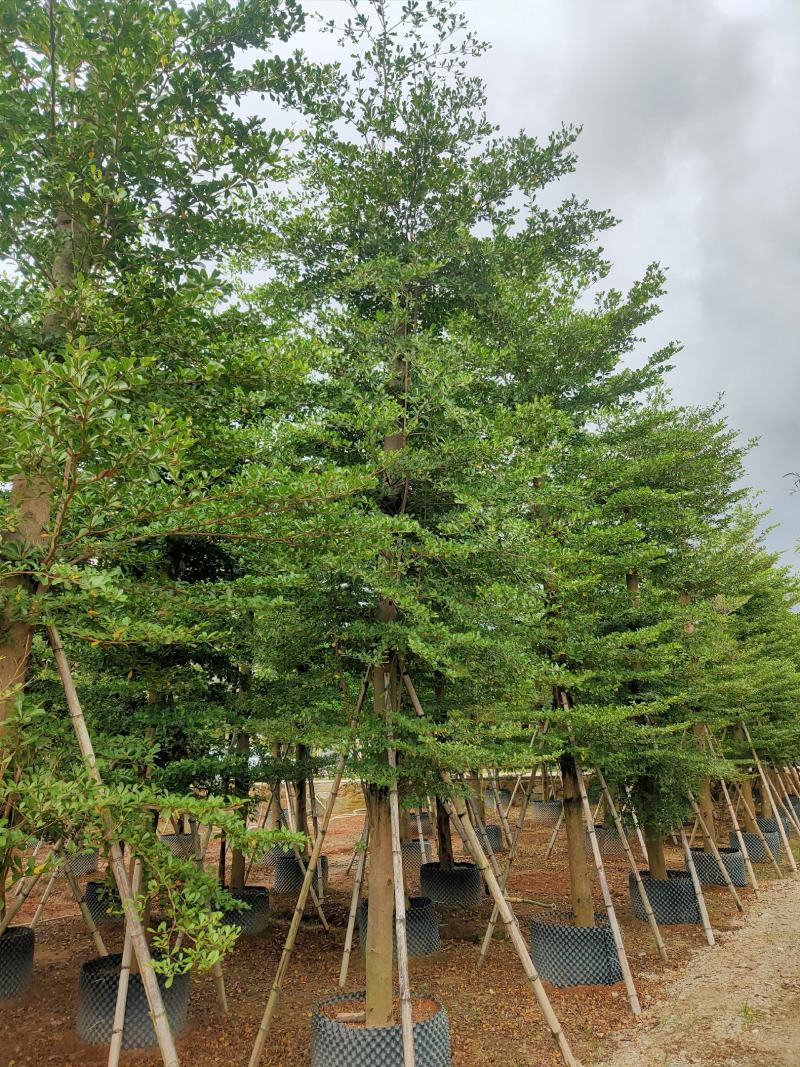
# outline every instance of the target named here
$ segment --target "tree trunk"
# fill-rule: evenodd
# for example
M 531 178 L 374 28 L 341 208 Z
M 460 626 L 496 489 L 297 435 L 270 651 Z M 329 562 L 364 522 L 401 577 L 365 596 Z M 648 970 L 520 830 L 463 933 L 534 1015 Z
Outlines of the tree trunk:
M 392 970 L 394 897 L 390 815 L 388 790 L 370 784 L 367 788 L 367 806 L 369 822 L 369 870 L 368 919 L 366 955 L 366 1026 L 387 1026 L 393 1022 L 393 974 Z
M 305 775 L 308 763 L 308 748 L 299 743 L 296 748 L 296 757 L 298 768 L 298 776 L 295 782 L 295 827 L 297 831 L 307 835 L 308 829 L 307 784 Z M 308 855 L 307 841 L 302 851 L 302 855 Z
M 485 798 L 483 784 L 481 775 L 479 771 L 475 771 L 475 773 L 467 778 L 467 783 L 474 796 L 475 802 L 481 821 L 486 824 Z
M 582 801 L 579 789 L 575 760 L 571 755 L 563 755 L 560 760 L 563 788 L 563 800 L 564 820 L 567 837 L 570 881 L 570 895 L 576 926 L 583 927 L 595 927 L 594 910 L 586 849 L 586 832 L 582 812 Z
M 274 829 L 280 827 L 282 822 L 281 813 L 281 781 L 278 777 L 274 783 L 270 801 L 270 813 L 269 826 Z M 281 757 L 281 747 L 280 742 L 274 742 L 271 751 L 273 758 L 277 764 Z
M 226 886 L 226 876 L 227 844 L 225 831 L 223 830 L 220 835 L 220 845 L 218 861 L 218 879 L 220 886 L 224 889 Z
M 663 836 L 659 829 L 649 825 L 644 825 L 644 832 L 650 875 L 654 880 L 667 880 L 667 872 Z
M 232 851 L 230 887 L 233 890 L 241 890 L 245 888 L 246 865 L 245 856 L 241 849 L 234 847 Z M 236 748 L 236 753 L 246 759 L 249 755 L 250 749 L 250 735 L 242 730 L 237 737 Z M 241 778 L 235 782 L 235 789 L 237 796 L 241 797 L 246 793 L 248 782 Z M 247 818 L 247 810 L 245 807 L 244 812 L 245 821 Z
M 711 789 L 711 782 L 710 778 L 704 778 L 700 786 L 697 800 L 702 818 L 706 825 L 710 838 L 716 841 L 715 817 Z M 705 749 L 705 725 L 701 723 L 695 723 L 693 730 L 701 748 Z M 708 846 L 703 836 L 704 850 L 708 851 Z
M 436 822 L 439 864 L 442 870 L 451 870 L 454 862 L 450 817 L 443 802 L 436 800 Z

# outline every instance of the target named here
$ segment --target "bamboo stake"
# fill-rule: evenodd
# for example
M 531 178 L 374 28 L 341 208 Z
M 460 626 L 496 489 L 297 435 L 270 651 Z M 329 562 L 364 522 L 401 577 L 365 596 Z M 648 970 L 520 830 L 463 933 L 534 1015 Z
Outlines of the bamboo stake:
M 800 834 L 800 821 L 794 808 L 789 799 L 789 795 L 782 775 L 778 772 L 776 774 L 780 787 L 780 792 L 777 793 L 778 797 L 789 820 L 797 833 Z
M 64 865 L 64 874 L 74 898 L 77 903 L 85 924 L 91 935 L 99 956 L 107 956 L 108 952 L 101 935 L 90 912 L 85 900 L 85 894 L 69 867 L 68 863 Z
M 522 783 L 523 774 L 518 774 L 511 796 L 509 803 L 506 809 L 506 815 L 507 819 L 510 814 L 516 794 Z M 531 750 L 534 748 L 535 742 L 539 727 L 539 723 L 535 725 L 532 731 L 529 747 Z
M 648 922 L 662 960 L 666 962 L 668 958 L 667 951 L 656 920 L 639 868 L 632 851 L 619 813 L 615 805 L 606 781 L 599 766 L 596 770 L 606 801 L 607 808 L 613 820 L 631 870 L 634 875 L 637 886 L 647 917 Z
M 715 940 L 701 886 L 685 831 L 682 826 L 679 833 L 686 862 L 694 887 L 703 926 L 707 942 L 711 946 L 715 946 Z
M 530 774 L 530 782 L 528 790 L 523 789 L 523 798 L 518 817 L 510 850 L 506 860 L 500 884 L 502 891 L 506 892 L 511 867 L 516 857 L 521 837 L 522 830 L 529 800 L 534 788 L 536 771 L 534 766 Z M 493 938 L 498 916 L 498 907 L 494 905 L 484 937 L 477 965 L 479 970 L 488 956 L 489 949 Z
M 126 922 L 117 993 L 108 1060 L 108 1067 L 118 1067 L 123 1038 L 131 964 L 133 949 L 129 924 Z M 131 883 L 131 893 L 135 896 L 139 892 L 142 875 L 142 865 L 140 859 L 135 859 Z
M 308 781 L 309 798 L 311 809 L 312 833 L 315 841 L 319 831 L 319 824 L 313 775 Z M 324 884 L 321 865 L 317 869 L 317 892 L 321 904 L 324 899 Z
M 221 961 L 218 960 L 212 967 L 212 973 L 218 1002 L 223 1015 L 227 1015 L 229 1011 L 224 978 Z M 195 856 L 195 862 L 199 870 L 203 870 L 203 863 L 204 855 L 197 826 L 192 819 L 192 833 Z M 247 876 L 245 876 L 245 886 L 247 883 Z M 210 837 L 210 827 L 207 835 Z M 205 845 L 208 846 L 208 837 Z
M 491 864 L 494 873 L 498 880 L 501 878 L 501 873 L 497 858 L 488 837 L 485 826 L 481 820 L 477 806 L 474 802 L 471 797 L 467 797 L 466 805 L 475 826 L 484 843 L 484 850 Z
M 690 791 L 688 797 L 702 833 L 706 845 L 715 858 L 725 883 L 735 902 L 737 909 L 743 913 L 745 909 L 717 847 L 711 835 L 698 804 Z M 691 842 L 688 843 L 691 851 Z
M 548 861 L 553 850 L 563 825 L 564 821 L 564 812 L 563 805 L 560 812 L 546 849 L 544 858 Z
M 638 820 L 634 806 L 630 803 L 630 813 L 637 837 L 642 855 L 646 866 L 649 867 L 649 858 L 645 842 Z M 626 786 L 626 796 L 630 802 L 631 797 L 631 788 Z
M 139 965 L 140 974 L 158 1044 L 165 1067 L 181 1067 L 154 970 L 144 930 L 132 897 L 128 878 L 110 810 L 104 805 L 101 810 L 104 836 L 108 847 L 108 854 L 126 916 L 130 925 L 134 951 Z M 96 762 L 96 757 L 65 652 L 56 627 L 48 626 L 47 631 L 66 698 L 73 727 L 82 757 L 90 775 L 98 786 L 102 786 L 102 781 Z
M 520 930 L 513 911 L 488 862 L 469 817 L 462 797 L 457 801 L 449 800 L 445 802 L 446 810 L 461 828 L 477 866 L 480 870 L 519 958 L 525 974 L 533 988 L 534 995 L 550 1032 L 560 1051 L 566 1067 L 579 1067 L 558 1019 L 534 966 L 525 939 Z M 424 717 L 424 712 L 410 678 L 404 670 L 403 681 L 413 706 L 418 716 Z M 442 778 L 446 785 L 450 784 L 447 775 L 443 773 Z
M 741 788 L 738 783 L 734 783 L 738 794 L 739 800 L 744 808 L 746 813 L 751 817 L 755 826 L 755 831 L 760 840 L 763 845 L 769 860 L 772 864 L 781 879 L 784 877 L 784 873 L 779 863 L 767 841 L 763 831 L 759 825 L 754 811 L 745 797 Z
M 309 891 L 323 927 L 327 933 L 330 929 L 329 925 L 322 907 L 321 902 L 312 884 Z M 290 830 L 295 831 L 296 825 L 291 796 L 289 789 L 289 782 L 286 783 L 287 799 L 287 814 Z M 307 869 L 299 850 L 293 847 L 293 853 L 295 858 L 304 877 Z M 316 841 L 313 847 L 316 848 Z
M 43 893 L 30 924 L 31 928 L 35 929 L 39 922 L 44 911 L 45 906 L 48 900 L 58 874 L 57 867 L 52 873 Z
M 775 801 L 775 797 L 772 787 L 764 770 L 762 763 L 755 750 L 749 731 L 746 725 L 742 720 L 741 724 L 755 761 L 766 796 L 770 799 L 776 818 L 777 828 L 786 852 L 791 872 L 795 877 L 798 873 L 797 866 L 780 813 L 780 809 Z
M 602 894 L 624 981 L 632 1013 L 637 1016 L 641 1014 L 641 1007 L 630 968 L 606 875 L 603 861 L 596 835 L 592 813 L 586 790 L 584 778 L 580 763 L 574 759 L 577 779 L 584 815 L 588 825 L 588 834 Z M 562 701 L 567 711 L 569 707 L 565 697 L 562 693 Z M 574 737 L 570 737 L 574 749 L 575 745 Z
M 32 861 L 35 861 L 41 848 L 42 843 L 42 839 L 37 839 L 31 858 Z M 15 889 L 12 899 L 16 897 L 24 888 L 26 880 L 24 879 L 18 883 Z
M 506 815 L 500 797 L 498 782 L 498 776 L 496 770 L 492 774 L 492 779 L 491 779 L 496 808 L 499 816 L 502 835 L 507 847 L 511 847 L 512 836 Z
M 731 819 L 733 829 L 736 835 L 738 844 L 743 856 L 749 880 L 755 895 L 759 896 L 759 886 L 753 866 L 737 816 L 738 806 L 734 807 L 725 779 L 720 778 L 720 784 L 728 811 Z M 709 729 L 706 724 L 705 731 L 710 750 L 714 755 L 718 755 Z
M 384 702 L 390 746 L 387 753 L 390 770 L 393 772 L 389 787 L 389 797 L 395 914 L 396 948 L 399 993 L 401 1009 L 401 1029 L 404 1067 L 416 1067 L 414 1046 L 412 1005 L 409 972 L 405 899 L 401 843 L 396 751 L 393 746 L 390 700 L 390 683 L 384 685 Z
M 699 826 L 699 821 L 696 815 L 695 817 L 691 832 L 689 839 L 690 849 L 693 845 Z
M 357 849 L 358 859 L 349 915 L 339 979 L 339 988 L 344 989 L 346 984 L 354 932 L 364 875 L 369 837 L 369 821 L 366 816 L 361 838 L 361 849 Z
M 248 1067 L 258 1067 L 262 1057 L 267 1037 L 278 1003 L 283 983 L 285 979 L 308 895 L 310 891 L 314 873 L 329 825 L 341 782 L 347 758 L 346 754 L 340 754 L 338 758 L 328 806 L 325 811 L 319 835 L 314 844 L 282 953 L 248 1063 Z M 353 728 L 359 715 L 368 691 L 369 671 L 364 679 L 354 710 L 351 722 Z
M 5 912 L 0 920 L 0 936 L 6 931 L 12 920 L 22 907 L 40 878 L 43 872 L 40 870 L 22 880 L 20 888 L 7 907 Z

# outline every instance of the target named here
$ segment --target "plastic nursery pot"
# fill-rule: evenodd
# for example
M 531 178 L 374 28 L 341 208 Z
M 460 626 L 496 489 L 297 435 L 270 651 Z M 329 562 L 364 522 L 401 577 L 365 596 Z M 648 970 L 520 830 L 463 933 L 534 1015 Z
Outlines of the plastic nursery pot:
M 752 862 L 771 863 L 768 848 L 772 853 L 775 859 L 780 861 L 782 852 L 779 832 L 775 829 L 774 831 L 762 831 L 767 847 L 766 847 L 757 833 L 753 832 L 742 831 L 742 836 L 748 855 Z M 738 835 L 732 830 L 729 835 L 729 842 L 732 847 L 738 847 Z
M 76 853 L 65 858 L 63 866 L 59 871 L 59 876 L 65 877 L 65 867 L 76 877 L 83 876 L 94 872 L 98 869 L 99 863 L 99 850 L 93 850 L 85 852 Z
M 421 895 L 430 898 L 433 902 L 452 907 L 473 907 L 481 904 L 483 899 L 482 888 L 482 879 L 479 870 L 475 864 L 464 862 L 454 863 L 451 869 L 442 869 L 438 862 L 422 864 L 420 880 Z
M 84 887 L 84 894 L 85 902 L 94 922 L 98 925 L 102 923 L 121 923 L 124 919 L 121 902 L 118 890 L 103 881 L 88 881 Z
M 575 927 L 572 913 L 559 913 L 531 921 L 531 956 L 540 977 L 559 987 L 592 984 L 610 985 L 622 981 L 622 974 L 612 932 L 603 913 L 595 913 L 596 926 L 589 928 Z
M 607 860 L 616 861 L 622 861 L 626 860 L 626 853 L 623 844 L 615 827 L 595 824 L 594 829 L 602 857 Z
M 10 999 L 23 995 L 31 981 L 33 965 L 35 941 L 35 931 L 28 926 L 10 926 L 0 937 L 0 999 Z
M 441 950 L 438 922 L 433 902 L 427 897 L 410 897 L 406 916 L 406 934 L 409 957 L 418 957 L 432 955 Z M 360 903 L 358 913 L 359 939 L 362 952 L 366 951 L 368 920 L 368 901 L 365 897 Z M 396 956 L 396 936 L 393 932 L 393 950 Z
M 241 936 L 258 936 L 267 929 L 269 917 L 269 892 L 265 887 L 253 886 L 238 890 L 231 890 L 230 895 L 248 906 L 242 910 L 232 909 L 223 913 L 223 922 L 227 925 L 239 927 Z
M 492 824 L 485 824 L 485 833 L 494 854 L 507 850 L 505 844 L 501 829 L 499 826 Z M 483 845 L 483 834 L 478 830 L 479 839 Z
M 511 791 L 505 788 L 500 788 L 498 791 L 500 802 L 504 810 L 506 810 L 511 801 Z M 496 802 L 493 789 L 485 789 L 485 803 L 496 809 Z
M 691 852 L 694 863 L 701 885 L 708 886 L 725 886 L 725 881 L 715 856 L 710 852 L 697 848 L 692 848 Z M 746 887 L 748 883 L 746 875 L 744 857 L 738 846 L 729 848 L 718 847 L 718 852 L 734 886 L 739 887 Z
M 423 834 L 427 836 L 431 830 L 431 817 L 429 811 L 423 809 L 420 813 L 420 821 L 422 826 Z M 409 814 L 413 833 L 417 833 L 417 824 L 416 811 L 412 810 Z
M 554 825 L 557 823 L 562 810 L 562 805 L 560 801 L 545 801 L 531 800 L 530 805 L 533 822 L 544 825 Z
M 119 980 L 121 954 L 114 954 L 89 960 L 80 970 L 76 1023 L 77 1033 L 81 1040 L 92 1045 L 110 1044 Z M 129 980 L 122 1045 L 124 1049 L 154 1047 L 157 1043 L 140 975 L 131 973 Z M 168 989 L 164 976 L 157 975 L 167 1017 L 172 1033 L 178 1033 L 185 1026 L 188 1004 L 189 974 L 177 975 Z
M 402 1035 L 400 1024 L 385 1027 L 370 1027 L 340 1022 L 331 1017 L 337 1003 L 351 1004 L 365 1000 L 365 994 L 361 992 L 340 994 L 321 1001 L 313 1012 L 311 1026 L 311 1067 L 403 1067 Z M 415 1060 L 417 1067 L 451 1067 L 451 1054 L 449 1021 L 445 1009 L 435 1001 L 437 1008 L 433 1014 L 413 1025 Z
M 404 869 L 407 875 L 414 874 L 418 879 L 422 863 L 430 862 L 432 858 L 432 853 L 430 845 L 426 842 L 423 842 L 424 848 L 424 852 L 420 845 L 419 839 L 413 839 L 401 844 L 401 850 Z
M 275 892 L 279 894 L 294 895 L 299 894 L 304 879 L 304 875 L 293 852 L 288 852 L 275 857 Z M 312 885 L 316 892 L 319 882 L 319 876 L 321 870 L 323 887 L 327 888 L 328 883 L 329 863 L 327 856 L 323 855 L 319 857 L 317 868 L 314 873 Z M 305 866 L 307 867 L 307 860 L 303 860 Z
M 195 857 L 195 847 L 193 834 L 164 834 L 160 835 L 161 842 L 168 846 L 171 851 L 176 857 L 184 859 L 191 859 Z
M 656 880 L 651 877 L 649 870 L 641 870 L 640 874 L 656 920 L 661 925 L 700 923 L 701 918 L 694 886 L 689 872 L 684 870 L 667 870 L 667 880 Z M 647 922 L 647 916 L 634 874 L 630 872 L 628 879 L 631 908 L 636 918 L 643 922 Z

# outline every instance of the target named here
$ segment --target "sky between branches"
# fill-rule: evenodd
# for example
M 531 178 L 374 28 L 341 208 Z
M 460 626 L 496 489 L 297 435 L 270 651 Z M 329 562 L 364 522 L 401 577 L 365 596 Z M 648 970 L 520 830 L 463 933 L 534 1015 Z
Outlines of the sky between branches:
M 670 269 L 663 313 L 647 332 L 648 351 L 674 338 L 685 345 L 669 381 L 679 402 L 707 404 L 724 392 L 727 416 L 744 437 L 761 438 L 747 463 L 748 484 L 760 489 L 780 528 L 770 534 L 769 545 L 799 565 L 800 501 L 788 472 L 800 469 L 800 435 L 797 431 L 800 370 L 797 312 L 800 276 L 800 1 L 786 0 L 460 0 L 476 32 L 493 46 L 474 66 L 487 82 L 490 115 L 506 134 L 523 128 L 542 137 L 563 122 L 582 125 L 577 172 L 551 191 L 555 198 L 573 192 L 622 220 L 603 242 L 614 267 L 611 283 L 624 288 L 655 258 Z M 331 37 L 319 33 L 312 22 L 308 31 L 291 42 L 318 59 L 344 58 Z M 307 12 L 341 18 L 345 7 L 336 0 L 305 0 Z

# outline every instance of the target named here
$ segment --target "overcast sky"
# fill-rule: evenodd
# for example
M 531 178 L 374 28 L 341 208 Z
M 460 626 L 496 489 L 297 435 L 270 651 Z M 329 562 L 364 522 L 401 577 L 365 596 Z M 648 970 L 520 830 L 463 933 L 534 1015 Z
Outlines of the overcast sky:
M 476 65 L 487 81 L 491 117 L 508 133 L 523 127 L 541 136 L 564 122 L 582 125 L 577 173 L 562 185 L 622 220 L 603 243 L 614 264 L 613 283 L 623 288 L 640 275 L 647 263 L 656 259 L 670 270 L 663 314 L 649 330 L 648 343 L 655 347 L 674 337 L 685 345 L 669 382 L 679 403 L 710 403 L 723 392 L 729 421 L 745 436 L 761 439 L 748 461 L 748 483 L 759 489 L 781 527 L 770 535 L 770 544 L 797 565 L 796 544 L 800 535 L 800 499 L 786 473 L 800 468 L 800 435 L 796 430 L 800 377 L 798 342 L 800 307 L 800 0 L 460 0 L 474 27 L 493 47 Z M 305 7 L 333 16 L 340 5 L 334 0 L 311 0 Z M 313 34 L 304 45 L 319 55 L 320 40 Z M 330 38 L 321 47 L 330 54 Z

